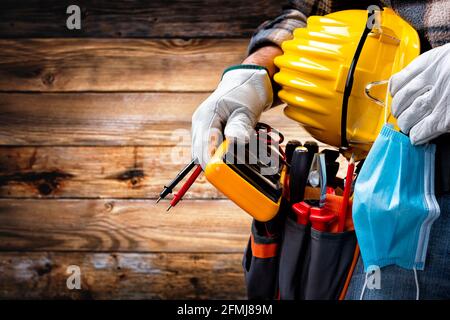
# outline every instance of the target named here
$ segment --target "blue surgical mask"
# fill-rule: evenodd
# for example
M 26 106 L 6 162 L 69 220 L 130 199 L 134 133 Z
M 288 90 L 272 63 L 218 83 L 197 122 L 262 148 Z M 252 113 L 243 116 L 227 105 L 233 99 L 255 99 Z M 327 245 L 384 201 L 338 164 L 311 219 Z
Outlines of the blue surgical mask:
M 381 267 L 394 264 L 407 269 L 424 269 L 430 229 L 434 221 L 439 217 L 440 211 L 434 192 L 434 167 L 435 145 L 429 144 L 421 146 L 413 146 L 406 135 L 394 130 L 390 125 L 385 125 L 374 143 L 357 179 L 355 186 L 353 205 L 353 219 L 363 261 L 366 273 L 369 266 L 376 266 Z

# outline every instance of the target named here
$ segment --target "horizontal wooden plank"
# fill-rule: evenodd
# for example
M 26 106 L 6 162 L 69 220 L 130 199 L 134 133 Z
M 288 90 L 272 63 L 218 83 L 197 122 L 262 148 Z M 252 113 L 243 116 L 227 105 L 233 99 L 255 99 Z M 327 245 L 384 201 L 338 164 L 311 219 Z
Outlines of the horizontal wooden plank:
M 184 40 L 180 39 L 164 40 L 124 39 L 0 39 L 0 91 L 170 91 L 210 91 L 215 88 L 225 67 L 239 63 L 245 58 L 248 39 L 198 39 Z
M 55 252 L 33 253 L 9 253 L 1 252 L 0 257 L 0 299 L 245 299 L 245 291 L 243 275 L 241 264 L 242 254 L 169 254 L 159 253 L 155 254 L 117 253 L 61 253 Z M 66 285 L 67 279 L 71 274 L 67 272 L 69 266 L 76 266 L 80 267 L 81 285 L 81 290 L 69 290 Z
M 287 1 L 273 0 L 261 0 L 257 1 L 235 0 L 228 1 L 214 0 L 187 0 L 166 1 L 162 0 L 142 1 L 132 1 L 80 0 L 76 1 L 52 0 L 21 0 L 19 6 L 16 0 L 2 0 L 0 4 L 0 37 L 139 37 L 235 37 L 250 36 L 256 27 L 264 21 L 280 14 L 282 5 Z M 77 4 L 81 9 L 81 30 L 70 30 L 66 28 L 66 22 L 68 15 L 65 9 L 72 4 Z
M 163 201 L 156 205 L 154 201 L 136 200 L 20 200 L 2 199 L 0 203 L 0 251 L 82 251 L 91 252 L 106 251 L 129 252 L 196 252 L 241 253 L 248 239 L 251 218 L 228 200 L 185 200 L 167 214 L 166 209 L 169 202 Z
M 0 147 L 0 198 L 139 198 L 156 199 L 161 191 L 162 187 L 175 177 L 176 175 L 191 159 L 191 148 L 183 146 L 166 147 L 152 146 L 118 147 Z M 201 174 L 184 198 L 198 199 L 203 198 L 223 198 L 222 194 L 216 189 Z
M 169 182 L 191 159 L 190 147 L 38 147 L 2 147 L 0 151 L 0 197 L 51 197 L 114 198 L 143 198 L 156 199 L 163 186 Z M 186 198 L 214 198 L 223 196 L 201 176 L 186 195 Z
M 0 93 L 0 144 L 5 145 L 136 145 L 161 145 L 172 146 L 176 143 L 172 138 L 174 132 L 182 130 L 189 134 L 192 113 L 199 104 L 208 97 L 209 93 L 71 93 L 21 94 Z M 181 139 L 180 142 L 189 145 L 189 141 Z
M 160 92 L 156 93 L 45 93 L 41 94 L 9 93 L 0 93 L 0 145 L 140 145 L 159 145 L 163 146 L 190 145 L 190 131 L 192 114 L 201 102 L 206 99 L 209 93 L 169 93 Z M 296 122 L 285 117 L 282 111 L 283 107 L 279 106 L 263 114 L 261 121 L 269 124 L 284 133 L 286 139 L 295 138 L 302 140 L 310 139 L 309 135 Z

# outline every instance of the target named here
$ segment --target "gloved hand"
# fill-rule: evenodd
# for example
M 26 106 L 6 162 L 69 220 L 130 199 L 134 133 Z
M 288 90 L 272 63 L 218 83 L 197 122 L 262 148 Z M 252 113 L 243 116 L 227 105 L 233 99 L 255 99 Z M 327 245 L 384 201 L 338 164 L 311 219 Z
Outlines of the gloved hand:
M 267 109 L 272 105 L 273 99 L 273 95 L 271 81 L 266 70 L 262 67 L 254 65 L 239 65 L 226 69 L 223 75 L 222 79 L 217 88 L 197 109 L 193 115 L 192 120 L 192 157 L 197 159 L 204 169 L 210 157 L 214 152 L 216 147 L 221 143 L 223 138 L 222 131 L 227 138 L 235 138 L 242 141 L 247 141 L 259 118 L 263 111 Z
M 403 133 L 409 134 L 411 142 L 416 145 L 425 143 L 442 134 L 450 131 L 450 43 L 439 47 L 435 48 L 421 55 L 414 60 L 404 69 L 391 77 L 389 84 L 390 92 L 393 98 L 392 103 L 392 115 L 397 118 L 398 125 Z

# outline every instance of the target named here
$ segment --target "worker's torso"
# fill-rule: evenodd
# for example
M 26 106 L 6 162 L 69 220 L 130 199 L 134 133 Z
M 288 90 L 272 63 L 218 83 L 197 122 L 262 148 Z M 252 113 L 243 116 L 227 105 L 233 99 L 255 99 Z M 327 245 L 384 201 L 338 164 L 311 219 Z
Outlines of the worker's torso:
M 421 42 L 421 51 L 424 52 L 432 48 L 440 46 L 450 42 L 450 0 L 429 0 L 425 1 L 409 0 L 381 0 L 377 1 L 369 0 L 354 1 L 344 0 L 310 1 L 298 0 L 298 6 L 306 13 L 321 15 L 343 10 L 354 9 L 367 9 L 368 6 L 375 4 L 381 7 L 390 7 L 415 28 L 419 35 Z M 436 158 L 436 189 L 437 194 L 450 194 L 450 132 L 432 141 L 437 145 Z

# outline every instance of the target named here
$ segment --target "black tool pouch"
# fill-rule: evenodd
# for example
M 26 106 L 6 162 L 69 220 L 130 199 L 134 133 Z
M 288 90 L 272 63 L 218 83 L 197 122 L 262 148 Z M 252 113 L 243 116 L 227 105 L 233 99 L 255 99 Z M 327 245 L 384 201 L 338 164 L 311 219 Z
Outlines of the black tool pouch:
M 243 259 L 243 265 L 248 299 L 268 299 L 272 300 L 277 298 L 277 281 L 279 257 L 279 248 L 280 238 L 278 235 L 270 237 L 264 236 L 259 234 L 255 225 L 257 222 L 253 220 L 252 227 L 252 232 Z
M 357 242 L 355 232 L 353 231 L 348 231 L 340 233 L 335 233 L 323 232 L 311 229 L 310 247 L 308 269 L 305 273 L 304 285 L 302 288 L 301 299 L 310 300 L 337 300 L 343 288 L 351 266 L 355 252 Z
M 281 300 L 293 300 L 298 298 L 300 288 L 301 288 L 304 276 L 301 274 L 305 272 L 304 268 L 308 253 L 310 238 L 310 228 L 294 221 L 292 217 L 288 217 L 285 223 L 282 241 L 282 246 L 280 251 L 279 274 L 279 291 Z

